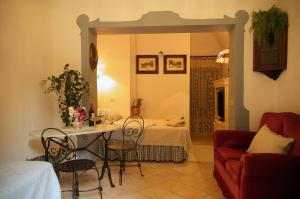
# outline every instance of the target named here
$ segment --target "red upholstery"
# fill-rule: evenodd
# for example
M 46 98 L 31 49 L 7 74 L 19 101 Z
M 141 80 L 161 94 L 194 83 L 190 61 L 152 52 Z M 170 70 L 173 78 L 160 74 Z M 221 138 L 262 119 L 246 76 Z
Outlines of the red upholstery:
M 296 155 L 300 156 L 300 119 L 298 118 L 291 118 L 289 119 L 285 119 L 284 122 L 283 136 L 286 137 L 293 137 L 294 139 L 294 141 L 291 150 L 290 154 L 292 155 Z
M 295 141 L 292 147 L 290 155 L 274 154 L 247 154 L 246 150 L 250 144 L 256 132 L 234 131 L 218 131 L 214 132 L 214 150 L 215 158 L 214 175 L 225 197 L 231 199 L 287 199 L 300 199 L 300 116 L 294 113 L 264 113 L 259 126 L 267 124 L 271 130 L 286 137 L 292 137 Z
M 268 113 L 264 113 L 260 122 L 259 128 L 260 128 L 265 124 L 267 124 L 270 129 L 271 130 L 276 133 L 278 134 L 282 134 L 283 130 L 283 128 L 284 124 L 283 124 L 285 116 L 286 117 L 293 117 L 297 116 L 297 114 L 290 112 L 276 113 L 270 112 L 266 112 Z
M 225 168 L 231 177 L 238 186 L 239 186 L 241 173 L 243 164 L 242 166 L 242 164 L 241 161 L 237 160 L 228 160 L 225 165 Z
M 219 130 L 217 134 L 216 132 L 214 135 L 214 143 L 216 147 L 223 147 L 240 148 L 247 149 L 256 133 L 257 132 L 243 131 L 236 131 L 228 130 L 222 131 L 224 130 Z
M 226 162 L 226 161 L 231 160 L 238 160 L 240 159 L 242 155 L 246 153 L 246 151 L 242 149 L 237 149 L 226 147 L 218 147 L 216 150 L 216 157 L 224 166 Z

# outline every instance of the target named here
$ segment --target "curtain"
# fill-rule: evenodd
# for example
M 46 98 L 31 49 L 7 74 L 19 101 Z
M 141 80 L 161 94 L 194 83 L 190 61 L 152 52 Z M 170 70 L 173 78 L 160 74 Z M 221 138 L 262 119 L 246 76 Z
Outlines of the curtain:
M 207 57 L 191 57 L 190 82 L 190 129 L 192 137 L 197 137 L 210 136 L 213 131 L 213 127 L 215 102 L 214 84 L 213 86 L 214 80 L 221 79 L 222 77 L 222 64 L 216 63 L 216 57 Z

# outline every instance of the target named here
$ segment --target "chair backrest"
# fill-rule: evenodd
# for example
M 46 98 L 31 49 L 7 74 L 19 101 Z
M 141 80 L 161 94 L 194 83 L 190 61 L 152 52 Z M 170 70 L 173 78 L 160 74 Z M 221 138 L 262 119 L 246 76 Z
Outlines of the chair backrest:
M 278 134 L 282 134 L 283 132 L 284 125 L 283 122 L 286 117 L 297 117 L 297 114 L 290 112 L 281 112 L 277 113 L 273 112 L 267 112 L 265 113 L 264 113 L 261 119 L 259 127 L 260 128 L 265 124 L 267 124 L 270 129 L 274 132 Z
M 144 120 L 142 116 L 138 115 L 132 115 L 128 117 L 123 124 L 122 131 L 123 141 L 123 145 L 125 142 L 129 142 L 133 144 L 137 145 L 140 139 L 144 132 Z
M 58 129 L 54 128 L 47 128 L 42 132 L 41 136 L 41 140 L 45 151 L 45 160 L 50 162 L 55 165 L 59 165 L 61 163 L 72 159 L 76 159 L 76 148 L 74 143 L 72 139 L 64 132 Z

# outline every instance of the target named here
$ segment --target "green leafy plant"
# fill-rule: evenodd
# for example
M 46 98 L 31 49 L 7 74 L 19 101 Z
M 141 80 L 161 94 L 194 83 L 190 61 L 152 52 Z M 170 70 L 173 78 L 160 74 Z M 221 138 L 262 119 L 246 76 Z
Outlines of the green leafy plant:
M 279 32 L 283 30 L 284 28 L 288 26 L 288 16 L 287 12 L 282 11 L 282 10 L 274 5 L 269 9 L 270 10 L 264 11 L 252 12 L 252 24 L 250 30 L 251 31 L 253 31 L 254 37 L 254 38 L 259 44 L 268 42 L 269 44 L 273 44 L 274 41 Z
M 139 107 L 142 105 L 142 100 L 144 99 L 140 98 L 136 98 L 138 99 L 134 99 L 132 106 L 136 106 Z
M 83 92 L 89 93 L 89 83 L 83 77 L 79 71 L 71 69 L 69 69 L 69 64 L 65 64 L 63 73 L 58 76 L 51 76 L 46 79 L 47 84 L 47 88 L 45 93 L 55 93 L 58 97 L 58 102 L 60 114 L 62 119 L 66 126 L 70 125 L 72 122 L 72 118 L 69 114 L 69 107 L 73 107 L 76 108 L 81 106 Z

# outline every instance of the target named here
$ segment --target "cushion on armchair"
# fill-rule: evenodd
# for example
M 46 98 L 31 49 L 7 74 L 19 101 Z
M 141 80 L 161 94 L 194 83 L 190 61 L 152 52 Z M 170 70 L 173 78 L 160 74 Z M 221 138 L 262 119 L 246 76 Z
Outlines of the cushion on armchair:
M 283 154 L 287 154 L 289 151 L 291 144 L 294 140 L 293 138 L 287 138 L 277 134 L 273 132 L 269 129 L 267 125 L 264 125 L 258 132 L 253 139 L 247 151 L 247 152 L 252 153 L 270 153 Z

